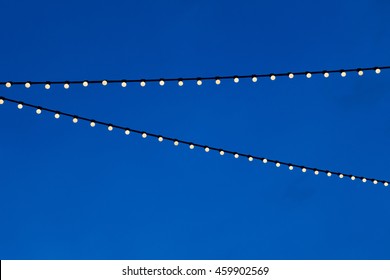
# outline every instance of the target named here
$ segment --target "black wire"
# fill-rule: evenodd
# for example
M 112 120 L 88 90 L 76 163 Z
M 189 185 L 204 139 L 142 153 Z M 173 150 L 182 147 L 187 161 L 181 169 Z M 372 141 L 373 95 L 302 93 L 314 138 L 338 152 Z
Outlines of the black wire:
M 107 83 L 119 83 L 126 82 L 124 83 L 156 82 L 165 81 L 163 82 L 176 81 L 186 81 L 209 80 L 215 80 L 217 79 L 222 80 L 238 78 L 246 79 L 247 78 L 260 78 L 273 76 L 278 77 L 285 76 L 289 76 L 289 74 L 293 74 L 296 76 L 307 75 L 305 74 L 310 73 L 313 75 L 329 73 L 354 72 L 379 69 L 382 70 L 386 69 L 390 69 L 390 66 L 379 66 L 377 67 L 355 68 L 345 69 L 314 71 L 296 72 L 274 73 L 263 74 L 241 75 L 216 76 L 198 77 L 171 78 L 161 78 L 139 79 L 128 79 L 88 80 L 82 80 L 84 81 L 76 80 L 54 81 L 5 81 L 7 82 L 1 81 L 0 85 L 4 85 L 8 83 L 12 85 L 22 85 L 28 83 L 31 85 L 52 84 L 83 84 L 83 82 L 88 82 L 88 84 L 98 84 L 103 82 L 101 81 L 107 81 Z
M 54 113 L 73 118 L 77 118 L 78 120 L 82 120 L 106 126 L 111 126 L 114 128 L 119 129 L 124 131 L 128 130 L 129 131 L 137 134 L 141 134 L 146 133 L 148 136 L 156 138 L 163 137 L 163 140 L 166 140 L 174 142 L 176 141 L 181 144 L 192 145 L 195 147 L 203 148 L 203 149 L 207 148 L 211 151 L 215 151 L 220 152 L 222 151 L 226 154 L 237 155 L 243 157 L 250 158 L 261 161 L 266 160 L 269 162 L 277 164 L 278 163 L 282 166 L 294 167 L 308 170 L 315 171 L 326 174 L 330 172 L 333 175 L 342 175 L 350 178 L 354 177 L 361 180 L 365 179 L 372 182 L 376 181 L 384 184 L 388 184 L 388 181 L 375 179 L 371 178 L 338 172 L 300 165 L 271 159 L 267 159 L 263 157 L 255 156 L 238 152 L 235 152 L 223 149 L 200 144 L 161 135 L 153 133 L 138 130 L 101 121 L 99 121 L 89 118 L 83 117 L 73 114 L 66 113 L 56 110 L 34 105 L 27 103 L 0 96 L 0 100 L 7 101 L 13 103 L 20 104 L 24 106 L 33 108 L 48 112 Z

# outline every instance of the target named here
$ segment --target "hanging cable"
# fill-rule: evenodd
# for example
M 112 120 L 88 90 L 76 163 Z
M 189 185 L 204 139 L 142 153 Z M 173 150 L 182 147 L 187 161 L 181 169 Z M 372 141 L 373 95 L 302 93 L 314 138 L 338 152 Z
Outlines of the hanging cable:
M 386 187 L 389 185 L 389 181 L 382 180 L 338 172 L 317 168 L 300 165 L 266 158 L 227 150 L 222 148 L 218 148 L 191 142 L 143 131 L 121 126 L 76 115 L 62 112 L 55 110 L 18 101 L 4 97 L 0 97 L 0 105 L 3 105 L 6 101 L 17 104 L 17 108 L 21 110 L 25 107 L 28 107 L 36 109 L 36 113 L 40 115 L 43 111 L 53 113 L 55 118 L 58 119 L 62 116 L 68 117 L 72 119 L 73 123 L 77 123 L 81 120 L 89 123 L 91 127 L 95 127 L 98 124 L 106 127 L 108 131 L 112 131 L 115 129 L 122 130 L 127 136 L 131 133 L 139 134 L 144 138 L 150 137 L 155 138 L 160 142 L 167 141 L 171 142 L 176 146 L 183 144 L 188 146 L 191 150 L 196 147 L 202 149 L 206 152 L 214 151 L 218 152 L 221 156 L 226 155 L 233 155 L 236 159 L 240 157 L 246 158 L 250 162 L 256 160 L 265 164 L 272 163 L 278 168 L 285 165 L 291 171 L 297 169 L 304 173 L 311 171 L 316 175 L 325 174 L 329 177 L 333 175 L 338 177 L 341 179 L 347 177 L 353 180 L 359 179 L 364 183 L 369 181 L 376 185 L 376 184 L 381 183 Z
M 193 77 L 179 78 L 162 78 L 140 79 L 115 79 L 93 80 L 83 80 L 47 81 L 5 81 L 0 82 L 0 85 L 3 85 L 8 88 L 12 87 L 14 85 L 23 85 L 27 88 L 29 88 L 33 85 L 44 85 L 45 89 L 50 90 L 52 85 L 63 85 L 64 89 L 69 89 L 73 85 L 82 85 L 83 87 L 87 87 L 91 84 L 99 84 L 103 86 L 106 86 L 110 84 L 119 84 L 123 87 L 126 87 L 128 83 L 139 83 L 140 87 L 144 87 L 149 83 L 157 83 L 161 86 L 164 86 L 166 82 L 175 82 L 179 87 L 183 86 L 186 81 L 195 81 L 198 86 L 202 85 L 204 81 L 210 80 L 214 81 L 216 85 L 220 85 L 222 80 L 231 80 L 235 83 L 239 83 L 240 79 L 250 79 L 253 83 L 257 82 L 259 78 L 268 78 L 274 81 L 278 77 L 287 77 L 291 79 L 297 76 L 304 76 L 309 79 L 314 75 L 321 75 L 327 79 L 332 74 L 337 73 L 342 77 L 346 77 L 348 72 L 353 72 L 362 77 L 365 71 L 373 71 L 377 74 L 381 74 L 381 70 L 390 69 L 390 66 L 379 66 L 377 67 L 372 67 L 360 68 L 314 71 L 294 72 L 276 73 L 260 74 L 244 75 L 222 76 Z

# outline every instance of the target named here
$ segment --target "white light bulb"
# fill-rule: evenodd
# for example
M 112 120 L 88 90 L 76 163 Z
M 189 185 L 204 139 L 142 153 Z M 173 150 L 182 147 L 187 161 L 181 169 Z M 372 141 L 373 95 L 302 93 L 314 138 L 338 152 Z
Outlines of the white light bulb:
M 23 108 L 23 104 L 18 104 L 17 107 L 18 109 L 22 109 Z
M 312 76 L 312 74 L 310 73 L 306 73 L 306 77 L 309 78 L 313 77 Z
M 373 184 L 377 184 L 378 182 L 379 181 L 375 180 L 374 179 Z
M 271 75 L 270 78 L 271 80 L 275 80 L 276 78 L 276 76 L 275 75 Z
M 61 116 L 59 115 L 61 114 L 57 113 L 53 116 L 57 119 Z
M 249 156 L 248 159 L 251 163 L 253 161 L 253 157 L 251 156 Z
M 78 121 L 78 120 L 75 116 L 73 119 L 73 123 L 77 123 Z
M 26 82 L 25 85 L 26 88 L 30 88 L 31 86 L 32 85 L 28 82 Z
M 163 137 L 159 136 L 161 137 L 158 137 L 158 141 L 161 142 L 163 141 Z
M 45 85 L 45 89 L 48 89 L 46 90 L 50 89 L 51 85 L 48 83 L 46 84 Z
M 36 111 L 36 114 L 41 114 L 42 113 L 41 109 L 38 108 Z
M 333 174 L 330 172 L 328 172 L 327 175 L 329 177 Z
M 83 84 L 84 87 L 87 87 L 89 85 L 88 81 L 84 81 Z
M 265 157 L 262 161 L 264 164 L 268 162 L 268 161 Z
M 328 72 L 324 72 L 324 77 L 327 78 L 329 77 L 329 73 Z
M 315 170 L 314 173 L 315 175 L 319 175 L 319 171 L 317 170 Z
M 302 172 L 304 173 L 308 170 L 306 168 L 302 168 Z
M 239 82 L 239 78 L 237 77 L 235 77 L 234 80 L 235 83 L 238 83 Z
M 209 152 L 211 150 L 207 147 L 205 147 L 205 152 Z
M 147 137 L 147 134 L 146 133 L 142 133 L 142 137 L 145 138 Z
M 11 82 L 6 82 L 5 86 L 8 88 L 10 88 L 12 86 Z
M 179 80 L 178 83 L 179 86 L 183 86 L 184 84 L 185 83 L 181 80 Z
M 127 85 L 127 83 L 126 82 L 122 82 L 121 85 L 122 87 L 126 87 Z
M 361 70 L 359 70 L 358 73 L 359 76 L 361 76 L 365 73 Z
M 276 164 L 276 167 L 280 167 L 281 165 L 278 161 Z
M 69 83 L 65 83 L 64 86 L 65 89 L 69 89 L 70 86 Z
M 103 80 L 102 83 L 103 86 L 107 86 L 108 83 L 107 80 Z
M 364 178 L 363 177 L 362 182 L 366 183 L 364 182 L 367 182 L 367 180 L 368 179 Z
M 294 74 L 293 73 L 289 73 L 288 77 L 291 79 L 294 78 Z
M 293 166 L 290 165 L 289 168 L 289 170 L 293 170 Z
M 351 176 L 351 180 L 355 180 L 356 179 L 355 176 Z
M 223 156 L 225 152 L 222 150 L 220 152 L 221 157 L 222 156 Z
M 129 135 L 130 134 L 130 130 L 128 129 L 126 129 L 125 132 L 126 135 Z
M 95 127 L 96 123 L 95 125 L 95 122 L 91 121 L 93 122 L 90 122 L 90 126 L 93 127 Z
M 236 154 L 234 154 L 234 156 L 236 159 L 240 157 L 239 156 L 236 152 Z
M 197 85 L 200 86 L 202 85 L 202 81 L 200 80 L 201 79 L 197 80 Z
M 388 182 L 384 182 L 384 186 L 386 187 L 390 184 Z
M 141 81 L 140 83 L 141 87 L 145 87 L 146 86 L 146 82 L 145 81 Z
M 381 69 L 380 68 L 376 68 L 375 71 L 376 74 L 380 74 L 381 73 Z
M 114 130 L 112 129 L 114 128 L 110 125 L 106 128 L 110 131 Z
M 258 80 L 256 76 L 253 76 L 252 78 L 252 82 L 257 82 L 257 80 Z
M 174 141 L 174 145 L 177 146 L 179 145 L 179 142 L 178 141 Z
M 160 80 L 159 83 L 160 86 L 164 86 L 165 83 L 164 80 Z
M 341 179 L 345 176 L 343 174 L 339 174 L 339 178 Z
M 194 145 L 192 144 L 190 144 L 189 147 L 190 149 L 194 149 Z
M 0 105 L 3 105 L 4 104 L 4 100 L 2 99 L 0 99 Z
M 215 82 L 218 86 L 219 85 L 221 84 L 221 80 L 220 79 L 216 79 Z
M 346 77 L 347 73 L 344 71 L 342 71 L 341 74 L 342 77 Z

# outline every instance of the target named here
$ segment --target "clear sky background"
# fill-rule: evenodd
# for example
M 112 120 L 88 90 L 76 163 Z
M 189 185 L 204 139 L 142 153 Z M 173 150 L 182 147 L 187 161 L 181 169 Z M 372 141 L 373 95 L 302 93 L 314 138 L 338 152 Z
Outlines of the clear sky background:
M 390 259 L 390 187 L 320 175 L 307 174 L 230 156 L 179 146 L 117 131 L 108 132 L 104 126 L 90 128 L 87 122 L 72 123 L 71 119 L 62 117 L 58 120 L 48 113 L 37 116 L 33 109 L 18 110 L 15 104 L 4 104 L 0 109 L 0 259 Z M 390 2 L 385 0 L 346 1 L 68 1 L 2 1 L 0 23 L 1 45 L 0 81 L 51 80 L 118 79 L 228 75 L 367 67 L 390 64 Z M 152 83 L 143 88 L 136 84 L 122 88 L 118 85 L 71 86 L 69 91 L 58 85 L 47 91 L 41 86 L 0 88 L 1 95 L 22 101 L 154 133 L 278 160 L 371 177 L 390 180 L 389 156 L 390 116 L 390 70 L 385 70 L 379 75 L 366 71 L 362 77 L 350 72 L 344 79 L 335 74 L 325 80 L 322 76 L 287 78 L 261 79 L 255 84 L 248 80 L 224 81 L 219 86 L 207 81 L 200 88 L 193 82 L 186 82 L 183 87 L 167 83 L 164 88 Z

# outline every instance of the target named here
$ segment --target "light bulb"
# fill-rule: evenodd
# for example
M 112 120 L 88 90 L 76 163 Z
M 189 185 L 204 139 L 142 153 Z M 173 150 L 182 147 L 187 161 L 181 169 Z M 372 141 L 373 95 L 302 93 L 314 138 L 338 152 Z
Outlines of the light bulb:
M 73 123 L 77 123 L 78 121 L 78 120 L 75 116 L 73 119 Z
M 362 182 L 366 183 L 364 182 L 367 182 L 367 180 L 368 179 L 364 178 L 363 177 Z
M 342 71 L 341 74 L 342 77 L 346 77 L 347 73 L 344 71 Z
M 146 86 L 146 82 L 145 81 L 141 81 L 140 83 L 141 87 L 145 87 Z
M 223 156 L 225 152 L 222 150 L 220 152 L 221 157 L 222 156 Z
M 89 85 L 88 81 L 85 81 L 81 84 L 85 87 L 87 87 Z
M 3 105 L 4 104 L 4 100 L 2 99 L 0 99 L 0 105 Z
M 160 80 L 159 83 L 160 86 L 164 86 L 165 83 L 164 80 Z
M 377 184 L 378 182 L 379 181 L 375 180 L 374 179 L 373 184 Z
M 315 175 L 319 175 L 319 171 L 317 170 L 315 170 L 314 173 Z
M 276 167 L 280 167 L 281 165 L 278 161 L 276 164 Z
M 194 149 L 194 145 L 192 144 L 190 144 L 189 147 L 190 149 Z
M 388 182 L 384 182 L 384 186 L 386 187 L 390 184 Z
M 18 104 L 17 107 L 18 109 L 22 109 L 23 108 L 23 104 Z
M 121 84 L 122 87 L 126 87 L 127 85 L 127 83 L 123 81 Z
M 361 70 L 359 70 L 358 73 L 359 76 L 361 76 L 365 73 Z
M 308 170 L 306 168 L 302 168 L 302 172 L 304 173 Z
M 215 81 L 215 82 L 218 86 L 219 84 L 220 86 L 221 80 L 217 78 Z
M 36 114 L 41 114 L 42 113 L 41 109 L 38 108 L 36 111 Z
M 114 130 L 113 129 L 113 126 L 110 125 L 106 128 L 110 131 Z
M 95 122 L 91 121 L 90 124 L 91 127 L 95 127 L 96 123 L 95 125 Z
M 46 90 L 50 89 L 51 86 L 50 83 L 46 83 L 45 85 L 45 89 L 48 89 Z
M 198 79 L 197 82 L 198 87 L 199 86 L 202 85 L 202 80 Z
M 142 133 L 142 137 L 145 138 L 147 137 L 147 134 L 146 133 Z
M 125 132 L 126 135 L 129 135 L 130 134 L 130 130 L 128 129 L 126 129 Z
M 30 82 L 26 82 L 25 85 L 26 88 L 30 88 L 31 86 Z
M 307 74 L 306 72 L 306 77 L 309 78 L 313 77 L 312 76 L 312 75 L 309 71 Z
M 178 83 L 179 86 L 183 86 L 184 82 L 181 80 L 179 80 Z
M 356 179 L 355 176 L 351 176 L 351 180 L 355 180 Z
M 329 73 L 328 72 L 324 72 L 324 77 L 327 78 L 329 77 Z
M 270 77 L 271 80 L 275 80 L 276 78 L 276 76 L 272 74 Z
M 253 157 L 251 156 L 249 156 L 248 159 L 251 163 L 253 161 Z
M 102 83 L 103 86 L 107 86 L 108 83 L 107 80 L 103 80 Z
M 376 68 L 375 71 L 376 74 L 380 74 L 381 73 L 381 69 L 380 68 Z
M 343 174 L 339 174 L 339 178 L 341 179 L 345 176 Z
M 234 80 L 235 83 L 238 83 L 239 82 L 239 78 L 237 77 L 235 77 Z
M 209 152 L 210 151 L 209 147 L 205 147 L 205 152 Z
M 70 86 L 69 83 L 65 83 L 64 86 L 65 89 L 69 89 Z
M 174 141 L 174 145 L 177 146 L 179 145 L 179 142 L 178 141 Z
M 256 76 L 252 76 L 252 82 L 257 82 L 257 80 L 258 80 Z
M 234 154 L 234 156 L 236 159 L 240 157 L 239 156 L 236 152 L 236 154 Z
M 5 86 L 8 88 L 10 88 L 12 86 L 11 82 L 6 82 Z
M 329 177 L 333 175 L 332 174 L 331 172 L 327 172 L 327 176 Z
M 268 161 L 265 157 L 262 161 L 264 164 L 268 162 Z
M 289 73 L 288 77 L 291 79 L 294 78 L 294 74 L 293 73 Z
M 60 115 L 59 113 L 55 113 L 54 117 L 57 119 L 59 119 Z
M 289 170 L 293 170 L 293 166 L 290 165 L 289 168 Z
M 158 141 L 161 142 L 163 141 L 163 137 L 159 136 L 161 137 L 158 137 Z

